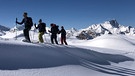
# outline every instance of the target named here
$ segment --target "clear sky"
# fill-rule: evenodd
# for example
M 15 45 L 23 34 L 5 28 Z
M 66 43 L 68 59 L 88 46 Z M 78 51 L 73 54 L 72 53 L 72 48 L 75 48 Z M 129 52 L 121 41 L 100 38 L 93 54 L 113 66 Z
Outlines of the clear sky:
M 0 25 L 11 27 L 15 26 L 15 19 L 18 18 L 18 21 L 21 21 L 23 17 L 23 12 L 25 12 L 25 10 L 28 14 L 28 16 L 32 17 L 34 23 L 38 23 L 38 20 L 41 18 L 47 25 L 49 28 L 50 23 L 55 23 L 61 26 L 63 25 L 67 29 L 69 29 L 73 27 L 78 29 L 82 28 L 86 28 L 90 25 L 94 24 L 101 23 L 108 20 L 115 19 L 122 25 L 129 25 L 135 27 L 135 0 L 0 0 Z

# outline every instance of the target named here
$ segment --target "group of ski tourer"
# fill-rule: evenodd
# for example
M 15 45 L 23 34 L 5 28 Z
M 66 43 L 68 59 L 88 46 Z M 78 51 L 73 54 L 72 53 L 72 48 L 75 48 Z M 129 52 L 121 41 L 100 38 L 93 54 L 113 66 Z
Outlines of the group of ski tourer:
M 63 26 L 61 26 L 61 30 L 59 30 L 59 26 L 55 25 L 57 24 L 51 23 L 50 26 L 51 26 L 51 30 L 47 31 L 51 33 L 51 43 L 54 44 L 54 39 L 55 41 L 55 43 L 58 44 L 57 38 L 57 34 L 61 34 L 61 44 L 64 44 L 65 42 L 65 45 L 68 45 L 66 41 L 66 32 Z M 16 23 L 19 24 L 24 24 L 25 25 L 25 29 L 23 31 L 25 39 L 22 41 L 26 42 L 30 42 L 31 44 L 31 41 L 29 35 L 29 30 L 30 32 L 32 25 L 33 27 L 33 22 L 31 17 L 28 17 L 27 12 L 24 12 L 23 15 L 24 18 L 23 19 L 21 22 L 18 22 L 16 19 Z M 39 41 L 40 43 L 44 43 L 43 35 L 46 33 L 46 23 L 42 22 L 42 19 L 39 19 L 39 23 L 37 27 L 35 22 L 35 25 L 34 23 L 35 28 L 39 30 L 39 36 L 38 34 Z

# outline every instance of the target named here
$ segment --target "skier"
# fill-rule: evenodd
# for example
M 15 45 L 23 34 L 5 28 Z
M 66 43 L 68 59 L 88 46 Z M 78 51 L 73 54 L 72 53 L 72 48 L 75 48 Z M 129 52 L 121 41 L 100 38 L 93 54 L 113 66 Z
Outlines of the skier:
M 62 26 L 60 31 L 58 32 L 61 33 L 61 42 L 62 46 L 64 41 L 65 45 L 68 45 L 66 41 L 66 32 L 63 26 Z
M 55 40 L 55 43 L 58 44 L 57 38 L 57 34 L 59 30 L 58 31 L 58 26 L 55 25 L 57 24 L 52 24 L 54 23 L 50 24 L 51 28 L 51 30 L 47 30 L 51 33 L 51 43 L 54 44 L 54 41 L 52 40 Z
M 36 24 L 34 24 L 35 28 L 38 29 L 39 29 L 39 36 L 38 34 L 39 42 L 42 43 L 44 42 L 42 35 L 43 36 L 45 32 L 46 34 L 46 24 L 42 22 L 42 20 L 40 18 L 38 26 L 36 28 Z
M 25 29 L 23 31 L 25 39 L 22 41 L 27 42 L 32 42 L 30 41 L 29 32 L 30 30 L 33 25 L 33 23 L 32 18 L 27 16 L 27 12 L 24 12 L 23 17 L 24 17 L 22 21 L 23 22 L 20 22 L 16 21 L 16 23 L 21 25 L 22 24 L 24 23 L 25 27 Z

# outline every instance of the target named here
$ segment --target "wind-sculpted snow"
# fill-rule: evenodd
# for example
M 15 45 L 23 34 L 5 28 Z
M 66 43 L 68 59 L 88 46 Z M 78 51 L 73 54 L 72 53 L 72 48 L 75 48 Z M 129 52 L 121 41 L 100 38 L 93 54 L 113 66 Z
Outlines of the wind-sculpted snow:
M 134 38 L 133 40 L 134 36 L 130 38 L 129 37 L 131 36 L 119 35 L 103 35 L 101 36 L 91 40 L 72 40 L 70 41 L 73 46 L 74 44 L 77 45 L 85 46 L 98 47 L 103 48 L 114 49 L 118 51 L 122 51 L 133 52 L 135 49 L 135 40 Z
M 108 54 L 97 52 L 93 50 L 84 49 L 71 46 L 54 45 L 50 44 L 36 44 L 26 43 L 20 42 L 22 43 L 18 43 L 12 44 L 14 43 L 6 41 L 4 42 L 0 42 L 0 69 L 6 69 L 4 70 L 15 69 L 25 69 L 44 68 L 60 66 L 65 65 L 80 65 L 82 64 L 82 60 L 88 61 L 94 63 L 102 65 L 111 65 L 110 61 L 111 62 L 118 63 L 126 61 L 133 61 L 133 59 L 122 55 L 118 55 Z

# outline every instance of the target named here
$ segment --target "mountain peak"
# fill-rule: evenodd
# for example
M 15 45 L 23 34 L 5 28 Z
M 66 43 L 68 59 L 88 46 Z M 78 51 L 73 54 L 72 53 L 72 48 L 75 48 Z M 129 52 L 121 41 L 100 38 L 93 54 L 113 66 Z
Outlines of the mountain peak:
M 111 26 L 115 28 L 119 28 L 119 24 L 115 18 L 114 20 L 106 21 L 105 24 L 110 24 Z
M 72 33 L 73 32 L 77 32 L 77 29 L 73 28 L 71 28 Z

